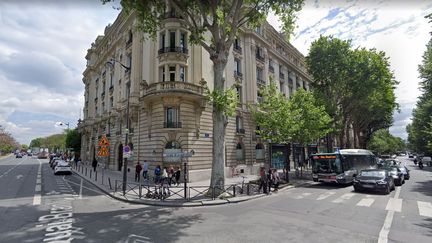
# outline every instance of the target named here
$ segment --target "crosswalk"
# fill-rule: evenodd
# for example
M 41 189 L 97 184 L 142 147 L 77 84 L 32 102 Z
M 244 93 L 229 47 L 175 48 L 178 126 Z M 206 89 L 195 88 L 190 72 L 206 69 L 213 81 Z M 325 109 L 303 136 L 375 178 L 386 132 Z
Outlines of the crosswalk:
M 432 204 L 431 202 L 401 199 L 402 198 L 394 198 L 389 196 L 376 194 L 377 195 L 372 195 L 360 193 L 349 192 L 343 191 L 345 192 L 328 191 L 316 193 L 311 192 L 297 191 L 294 190 L 287 193 L 288 197 L 298 200 L 302 199 L 319 201 L 320 202 L 328 202 L 338 204 L 351 204 L 357 207 L 373 207 L 383 209 L 388 211 L 392 211 L 400 213 L 403 212 L 403 205 L 409 203 L 414 204 L 418 210 L 418 215 L 425 217 L 432 217 Z

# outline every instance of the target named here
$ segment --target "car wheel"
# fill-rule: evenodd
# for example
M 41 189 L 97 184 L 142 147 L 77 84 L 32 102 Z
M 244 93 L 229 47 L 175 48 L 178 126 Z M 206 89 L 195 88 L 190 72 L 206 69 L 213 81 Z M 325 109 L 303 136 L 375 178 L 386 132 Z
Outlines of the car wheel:
M 388 194 L 386 195 L 390 194 L 391 189 L 390 191 L 390 185 L 387 185 L 384 192 L 386 193 L 384 194 Z

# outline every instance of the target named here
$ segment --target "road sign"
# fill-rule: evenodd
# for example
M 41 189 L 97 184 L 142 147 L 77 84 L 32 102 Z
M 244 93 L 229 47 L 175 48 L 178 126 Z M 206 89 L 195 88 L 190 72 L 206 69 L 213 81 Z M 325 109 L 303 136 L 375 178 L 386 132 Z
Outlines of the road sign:
M 102 135 L 102 137 L 98 144 L 100 146 L 108 146 L 110 145 L 108 140 L 106 136 L 104 135 Z
M 99 149 L 97 156 L 98 154 L 98 156 L 103 157 L 109 156 L 109 150 L 107 146 L 101 146 Z
M 127 145 L 123 147 L 123 157 L 126 158 L 130 158 L 131 154 L 131 151 L 130 146 Z

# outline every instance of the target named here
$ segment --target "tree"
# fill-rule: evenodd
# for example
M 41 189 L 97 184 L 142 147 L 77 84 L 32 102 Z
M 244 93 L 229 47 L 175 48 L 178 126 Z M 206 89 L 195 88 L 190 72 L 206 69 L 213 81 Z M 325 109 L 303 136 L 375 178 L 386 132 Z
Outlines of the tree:
M 325 105 L 327 111 L 334 119 L 333 126 L 341 147 L 365 147 L 371 136 L 377 130 L 391 126 L 393 112 L 398 106 L 395 100 L 394 90 L 397 83 L 391 70 L 388 60 L 384 52 L 379 52 L 374 49 L 369 50 L 362 48 L 352 49 L 351 41 L 345 41 L 329 36 L 322 36 L 317 40 L 313 42 L 306 60 L 308 71 L 313 76 L 312 85 L 314 94 L 321 103 Z M 350 138 L 350 130 L 354 130 L 354 137 Z M 350 144 L 353 139 L 354 144 Z
M 78 131 L 77 129 L 69 129 L 71 130 L 66 131 L 66 135 L 65 144 L 67 148 L 72 148 L 74 152 L 78 152 L 79 153 L 81 149 L 81 135 Z
M 4 129 L 2 125 L 0 125 L 0 154 L 3 153 L 8 153 L 12 152 L 19 147 L 19 145 L 9 132 L 8 132 Z
M 43 142 L 43 138 L 39 137 L 40 138 L 36 138 L 32 140 L 31 139 L 30 146 L 30 147 L 35 148 L 39 148 L 41 147 Z
M 368 145 L 368 149 L 369 149 L 379 154 L 394 154 L 398 152 L 398 151 L 402 151 L 406 149 L 406 147 L 405 143 L 402 138 L 391 135 L 388 129 L 382 129 L 378 131 L 372 136 L 371 142 Z
M 225 159 L 225 135 L 227 116 L 232 106 L 229 102 L 230 98 L 223 98 L 230 96 L 225 91 L 225 79 L 223 75 L 228 59 L 230 50 L 239 31 L 243 28 L 258 26 L 266 17 L 271 10 L 282 20 L 282 29 L 288 35 L 294 27 L 295 13 L 301 9 L 304 0 L 283 0 L 275 1 L 249 0 L 245 1 L 239 0 L 212 1 L 180 0 L 154 1 L 134 0 L 122 0 L 121 5 L 127 11 L 134 10 L 138 19 L 140 29 L 154 38 L 158 30 L 162 27 L 164 16 L 167 11 L 166 4 L 175 10 L 176 14 L 180 16 L 184 25 L 190 31 L 189 40 L 192 44 L 199 45 L 207 51 L 213 64 L 213 74 L 214 86 L 210 96 L 213 108 L 213 150 L 212 169 L 210 186 L 223 189 L 225 181 L 224 171 Z M 111 0 L 101 0 L 105 3 Z
M 327 114 L 323 105 L 318 105 L 312 93 L 306 91 L 302 89 L 297 90 L 289 100 L 278 91 L 273 81 L 268 87 L 263 88 L 262 92 L 263 102 L 250 106 L 251 113 L 254 121 L 260 128 L 259 133 L 264 140 L 270 139 L 276 143 L 286 143 L 297 142 L 304 145 L 314 142 L 326 134 L 331 131 L 330 126 L 332 121 L 329 115 Z

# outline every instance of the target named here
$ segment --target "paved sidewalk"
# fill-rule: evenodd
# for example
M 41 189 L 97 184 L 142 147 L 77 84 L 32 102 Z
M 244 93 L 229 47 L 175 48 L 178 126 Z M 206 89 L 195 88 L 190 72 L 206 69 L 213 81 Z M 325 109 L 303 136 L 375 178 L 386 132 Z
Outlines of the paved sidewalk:
M 135 172 L 131 171 L 127 173 L 127 181 L 126 192 L 123 196 L 122 184 L 123 172 L 119 171 L 105 170 L 97 166 L 95 173 L 93 168 L 87 165 L 80 165 L 76 169 L 72 161 L 73 172 L 97 187 L 108 195 L 118 200 L 131 203 L 162 206 L 183 207 L 217 205 L 231 203 L 236 203 L 262 197 L 269 196 L 266 194 L 260 193 L 258 189 L 259 185 L 247 182 L 258 180 L 258 176 L 254 175 L 237 176 L 232 178 L 226 178 L 225 183 L 225 192 L 222 197 L 216 198 L 212 197 L 209 191 L 210 180 L 187 183 L 186 194 L 183 182 L 178 185 L 173 185 L 169 188 L 154 184 L 153 180 L 148 180 L 144 181 L 141 174 L 140 182 L 135 182 Z M 291 171 L 289 174 L 290 183 L 280 184 L 280 190 L 284 190 L 298 186 L 312 183 L 310 172 L 303 172 L 303 178 L 295 178 L 295 172 Z M 281 172 L 281 179 L 284 176 Z M 161 199 L 162 195 L 166 196 Z

